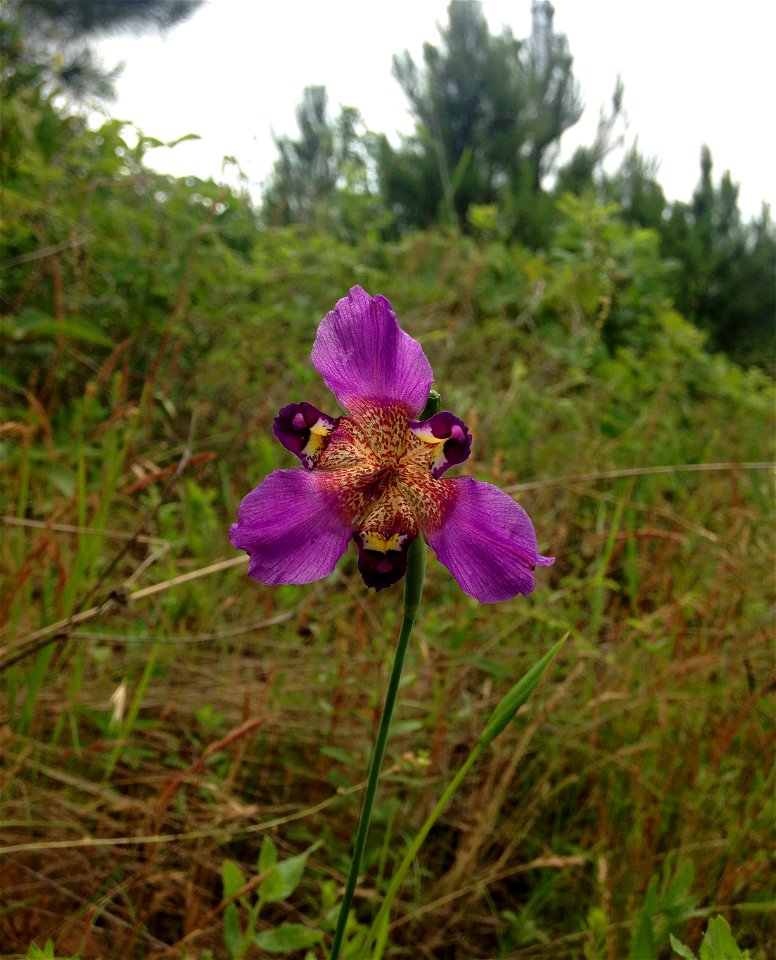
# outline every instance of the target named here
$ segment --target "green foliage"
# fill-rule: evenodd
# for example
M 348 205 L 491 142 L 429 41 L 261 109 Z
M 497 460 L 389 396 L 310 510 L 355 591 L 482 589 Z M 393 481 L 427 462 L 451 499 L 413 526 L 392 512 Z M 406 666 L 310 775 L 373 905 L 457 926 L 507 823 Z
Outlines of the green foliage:
M 735 942 L 728 923 L 723 917 L 718 916 L 709 921 L 700 949 L 700 960 L 749 960 L 750 956 L 749 951 L 741 950 Z M 685 945 L 671 935 L 670 940 L 673 950 L 685 960 L 697 960 L 695 954 Z
M 140 31 L 150 28 L 165 29 L 181 22 L 191 16 L 201 4 L 201 0 L 130 0 L 79 0 L 75 3 L 58 0 L 5 0 L 0 9 L 0 50 L 4 80 L 11 76 L 13 86 L 22 78 L 37 77 L 50 89 L 76 99 L 95 97 L 104 99 L 112 96 L 117 70 L 106 71 L 94 56 L 87 41 L 94 37 L 120 31 Z
M 341 107 L 337 118 L 333 120 L 328 116 L 326 88 L 312 85 L 304 90 L 302 104 L 297 108 L 298 140 L 287 137 L 276 138 L 276 145 L 280 154 L 262 198 L 262 216 L 267 224 L 273 226 L 300 224 L 328 230 L 345 239 L 354 240 L 363 235 L 370 220 L 377 222 L 384 215 L 371 195 L 369 151 L 370 140 L 358 111 L 351 107 Z
M 688 861 L 679 867 L 673 875 L 665 870 L 660 887 L 656 876 L 651 879 L 644 903 L 636 918 L 636 923 L 628 960 L 641 960 L 648 957 L 657 957 L 662 947 L 668 940 L 670 934 L 679 930 L 695 912 L 696 902 L 691 892 L 694 873 L 692 862 Z
M 569 162 L 557 169 L 558 146 L 563 133 L 578 121 L 582 109 L 566 38 L 554 32 L 552 4 L 534 3 L 531 37 L 519 42 L 507 29 L 500 36 L 491 35 L 479 2 L 459 0 L 450 4 L 439 47 L 426 42 L 420 67 L 407 51 L 394 58 L 394 75 L 408 98 L 416 129 L 395 147 L 385 134 L 367 132 L 356 109 L 344 106 L 335 120 L 328 115 L 326 89 L 307 86 L 297 113 L 299 138 L 278 138 L 279 157 L 263 196 L 262 221 L 271 226 L 297 224 L 358 245 L 365 237 L 396 238 L 414 229 L 440 226 L 491 240 L 517 240 L 534 250 L 550 248 L 554 233 L 565 230 L 554 201 L 564 204 L 568 195 L 595 197 L 626 226 L 638 225 L 659 239 L 661 257 L 671 261 L 664 288 L 681 314 L 707 332 L 709 345 L 743 364 L 776 370 L 776 284 L 776 231 L 767 206 L 752 223 L 743 224 L 737 204 L 738 190 L 728 171 L 715 187 L 710 152 L 703 147 L 700 183 L 690 202 L 668 202 L 657 178 L 657 167 L 632 145 L 615 174 L 603 172 L 604 161 L 623 138 L 619 134 L 625 92 L 618 78 L 609 110 L 602 110 L 593 142 L 579 148 Z
M 313 848 L 285 860 L 278 860 L 277 849 L 272 838 L 265 836 L 257 863 L 257 874 L 262 878 L 258 884 L 248 884 L 240 866 L 232 860 L 224 860 L 221 871 L 223 898 L 227 903 L 224 912 L 224 942 L 230 960 L 240 960 L 255 946 L 272 953 L 303 949 L 320 942 L 324 935 L 314 928 L 297 923 L 285 923 L 257 932 L 260 914 L 266 905 L 282 902 L 290 898 L 301 882 L 307 860 Z M 246 888 L 255 889 L 255 895 L 245 892 Z
M 492 742 L 514 719 L 519 709 L 525 704 L 548 667 L 556 657 L 565 642 L 565 638 L 556 644 L 541 658 L 530 669 L 510 690 L 497 706 L 487 723 L 478 741 L 483 749 L 489 747 Z
M 79 118 L 58 113 L 40 85 L 22 90 L 8 100 L 2 116 L 0 167 L 5 225 L 0 252 L 7 269 L 0 301 L 6 332 L 6 374 L 21 390 L 45 379 L 46 370 L 57 369 L 56 388 L 67 391 L 81 377 L 69 343 L 99 342 L 106 348 L 95 355 L 99 364 L 128 339 L 134 340 L 127 375 L 136 379 L 152 362 L 180 364 L 183 373 L 212 348 L 217 336 L 207 317 L 218 313 L 226 323 L 230 319 L 233 285 L 254 239 L 256 224 L 248 201 L 211 182 L 176 179 L 152 173 L 143 164 L 146 151 L 159 141 L 134 133 L 129 126 L 110 119 L 94 132 Z
M 391 298 L 404 326 L 428 351 L 446 408 L 460 413 L 476 436 L 467 472 L 511 490 L 534 518 L 542 551 L 558 556 L 532 597 L 483 609 L 464 595 L 431 557 L 363 868 L 346 935 L 345 957 L 363 957 L 373 924 L 401 860 L 515 680 L 527 672 L 550 635 L 571 637 L 515 724 L 506 723 L 433 826 L 394 900 L 384 955 L 498 956 L 560 942 L 570 959 L 628 955 L 636 936 L 667 954 L 667 935 L 688 936 L 680 918 L 729 902 L 738 940 L 755 960 L 774 954 L 768 923 L 773 774 L 761 764 L 771 741 L 773 504 L 763 440 L 773 435 L 772 386 L 764 375 L 708 351 L 709 337 L 677 309 L 671 294 L 677 265 L 664 259 L 659 231 L 633 223 L 586 193 L 553 199 L 552 243 L 535 249 L 512 240 L 498 203 L 470 209 L 471 234 L 436 227 L 386 242 L 373 230 L 351 239 L 304 223 L 269 229 L 240 194 L 207 182 L 160 177 L 145 166 L 156 141 L 112 120 L 91 131 L 32 84 L 9 91 L 2 116 L 4 415 L 0 438 L 3 720 L 3 887 L 13 907 L 0 928 L 8 952 L 51 940 L 59 954 L 143 956 L 166 949 L 204 956 L 239 955 L 315 938 L 311 952 L 324 953 L 349 862 L 359 777 L 369 753 L 397 614 L 396 591 L 366 594 L 348 555 L 325 584 L 268 588 L 248 581 L 226 535 L 241 496 L 288 457 L 272 438 L 272 416 L 287 401 L 307 399 L 334 413 L 308 355 L 320 316 L 355 282 Z M 693 862 L 694 886 L 683 869 L 653 880 L 657 864 Z
M 679 311 L 708 333 L 710 347 L 726 352 L 741 363 L 758 365 L 772 372 L 776 367 L 776 287 L 773 282 L 776 265 L 776 228 L 767 207 L 751 223 L 743 223 L 738 206 L 738 186 L 733 183 L 730 172 L 725 172 L 717 186 L 713 181 L 711 152 L 704 146 L 701 155 L 701 178 L 691 201 L 668 204 L 656 177 L 656 166 L 644 159 L 634 146 L 615 175 L 604 179 L 603 195 L 620 203 L 624 219 L 655 230 L 660 238 L 662 255 L 676 262 L 668 287 Z
M 35 943 L 30 944 L 26 953 L 26 960 L 68 960 L 68 959 L 56 953 L 54 944 L 52 940 L 48 938 L 42 948 Z M 73 955 L 70 960 L 81 960 L 77 955 Z
M 28 960 L 54 960 L 55 956 L 53 943 L 49 938 L 42 949 L 35 944 L 31 944 L 27 953 Z
M 566 39 L 552 30 L 553 10 L 551 3 L 534 4 L 533 29 L 529 40 L 521 44 L 507 29 L 499 36 L 491 36 L 479 3 L 461 0 L 448 6 L 448 25 L 441 29 L 442 46 L 424 45 L 422 72 L 408 52 L 394 58 L 394 75 L 404 90 L 416 121 L 416 131 L 396 150 L 384 136 L 378 141 L 377 166 L 386 204 L 402 226 L 425 227 L 438 222 L 467 228 L 469 207 L 497 203 L 507 212 L 507 229 L 523 239 L 536 240 L 547 209 L 540 192 L 542 181 L 552 165 L 562 133 L 577 122 L 582 111 Z
M 119 30 L 169 27 L 190 17 L 201 4 L 201 0 L 179 0 L 173 6 L 164 0 L 134 0 L 129 4 L 121 0 L 81 0 L 76 4 L 61 3 L 57 0 L 36 0 L 33 5 L 20 0 L 7 0 L 6 6 L 22 16 L 28 29 L 44 23 L 57 24 L 71 36 L 90 36 Z

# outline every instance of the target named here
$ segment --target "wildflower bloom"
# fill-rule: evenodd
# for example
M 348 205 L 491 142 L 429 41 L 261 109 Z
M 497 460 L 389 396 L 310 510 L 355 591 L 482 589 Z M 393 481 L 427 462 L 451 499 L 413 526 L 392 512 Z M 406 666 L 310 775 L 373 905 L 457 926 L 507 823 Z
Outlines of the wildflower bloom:
M 466 593 L 487 604 L 530 592 L 534 587 L 533 567 L 552 564 L 553 558 L 539 556 L 533 526 L 526 512 L 508 495 L 494 486 L 468 477 L 442 479 L 447 469 L 468 459 L 472 438 L 464 422 L 449 412 L 440 412 L 424 421 L 417 420 L 427 401 L 433 373 L 420 345 L 401 329 L 388 300 L 355 287 L 321 321 L 312 353 L 312 362 L 347 414 L 332 417 L 306 402 L 285 405 L 274 420 L 274 433 L 280 443 L 299 458 L 303 467 L 273 471 L 243 499 L 229 537 L 234 546 L 250 554 L 249 575 L 266 584 L 308 583 L 330 574 L 352 538 L 358 547 L 358 567 L 366 584 L 379 590 L 398 581 L 406 571 L 408 546 L 421 533 Z

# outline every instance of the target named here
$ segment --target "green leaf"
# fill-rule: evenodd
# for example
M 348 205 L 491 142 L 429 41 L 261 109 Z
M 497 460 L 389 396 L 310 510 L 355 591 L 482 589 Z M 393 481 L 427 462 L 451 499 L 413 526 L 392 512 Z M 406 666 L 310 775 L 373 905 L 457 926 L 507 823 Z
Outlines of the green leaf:
M 265 836 L 262 845 L 258 861 L 258 869 L 259 873 L 264 873 L 277 863 L 277 849 L 275 843 L 269 836 Z
M 669 934 L 670 943 L 673 950 L 684 960 L 697 960 L 696 956 L 689 947 L 688 947 L 671 934 Z
M 172 148 L 182 143 L 190 141 L 197 141 L 201 139 L 200 135 L 193 133 L 188 133 L 170 141 L 165 144 L 168 148 Z
M 518 710 L 527 700 L 535 688 L 545 671 L 565 642 L 565 636 L 515 684 L 498 705 L 495 709 L 480 738 L 480 743 L 486 748 L 498 734 L 511 722 Z
M 341 748 L 330 745 L 324 745 L 319 749 L 320 754 L 345 764 L 353 766 L 361 763 L 361 760 L 353 756 L 353 754 Z
M 35 311 L 26 311 L 13 332 L 15 339 L 23 339 L 29 336 L 40 337 L 54 337 L 61 336 L 66 339 L 96 344 L 108 347 L 114 346 L 113 341 L 94 325 L 80 318 L 70 318 L 56 319 Z
M 245 879 L 241 869 L 234 861 L 228 859 L 223 862 L 222 867 L 223 899 L 228 899 L 234 896 L 245 884 Z
M 271 867 L 271 871 L 268 875 L 261 883 L 259 887 L 259 895 L 258 902 L 261 904 L 268 902 L 275 902 L 283 899 L 282 895 L 283 881 L 276 867 Z
M 259 888 L 259 893 L 264 902 L 275 902 L 283 900 L 290 896 L 296 888 L 301 880 L 310 850 L 299 855 L 278 863 L 273 871 L 261 884 Z
M 53 943 L 49 938 L 42 949 L 37 944 L 32 943 L 29 948 L 27 954 L 28 960 L 54 960 L 55 955 Z
M 276 928 L 257 934 L 254 938 L 255 945 L 269 952 L 281 953 L 306 948 L 322 941 L 323 937 L 322 933 L 316 929 L 299 924 L 284 924 Z
M 224 918 L 223 931 L 224 943 L 230 958 L 237 957 L 241 955 L 243 944 L 243 937 L 239 922 L 237 906 L 233 903 L 228 906 L 224 912 Z
M 647 891 L 644 904 L 639 913 L 628 958 L 634 960 L 655 956 L 656 950 L 654 939 L 654 933 L 653 916 L 658 913 L 658 882 L 656 877 L 652 877 Z
M 729 924 L 722 916 L 718 916 L 709 921 L 700 949 L 700 960 L 748 960 L 749 952 L 740 949 L 733 938 Z

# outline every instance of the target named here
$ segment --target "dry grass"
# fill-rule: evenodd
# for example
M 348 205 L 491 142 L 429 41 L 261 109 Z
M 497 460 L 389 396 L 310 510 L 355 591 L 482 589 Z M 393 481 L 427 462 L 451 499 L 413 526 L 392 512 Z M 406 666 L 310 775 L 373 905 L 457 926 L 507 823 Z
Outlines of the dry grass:
M 570 532 L 553 579 L 527 602 L 508 604 L 494 614 L 454 592 L 444 570 L 433 564 L 399 708 L 360 905 L 368 916 L 382 834 L 388 837 L 387 871 L 477 736 L 508 675 L 518 675 L 562 624 L 576 637 L 517 728 L 497 743 L 435 829 L 393 919 L 393 942 L 413 945 L 413 957 L 582 957 L 585 913 L 595 906 L 605 912 L 606 957 L 624 956 L 628 926 L 649 879 L 669 859 L 694 861 L 702 906 L 732 909 L 766 890 L 770 870 L 764 849 L 773 746 L 771 613 L 742 622 L 742 610 L 751 609 L 752 569 L 767 556 L 764 520 L 739 494 L 742 483 L 757 485 L 757 477 L 726 469 L 699 479 L 703 516 L 673 522 L 662 507 L 632 500 L 632 516 L 640 522 L 615 534 L 606 578 L 639 583 L 635 597 L 608 591 L 597 638 L 586 635 L 585 601 L 601 582 L 595 564 L 588 578 L 565 576 L 564 553 L 595 557 L 608 531 L 586 533 L 573 543 L 574 502 L 583 497 L 607 503 L 607 487 L 575 479 L 543 511 L 541 490 L 531 508 L 552 528 Z M 251 867 L 265 832 L 288 854 L 322 838 L 300 893 L 266 921 L 321 922 L 319 883 L 328 877 L 341 884 L 397 617 L 394 594 L 367 595 L 356 581 L 350 560 L 332 582 L 310 588 L 264 589 L 244 580 L 229 560 L 145 585 L 158 571 L 147 569 L 134 585 L 133 600 L 91 610 L 89 617 L 47 633 L 45 674 L 28 728 L 22 733 L 7 714 L 3 730 L 3 940 L 8 956 L 52 936 L 60 953 L 89 957 L 224 956 L 220 864 L 227 857 Z M 199 637 L 185 619 L 163 636 L 163 597 L 194 590 L 218 597 L 209 622 L 219 628 Z M 25 529 L 27 557 L 35 559 L 73 531 Z M 153 650 L 153 666 L 132 724 L 110 723 L 113 711 L 129 711 Z M 535 923 L 542 934 L 520 945 L 526 928 L 504 924 L 504 910 Z M 690 552 L 705 569 L 703 582 L 679 560 Z M 772 931 L 756 917 L 760 950 L 768 950 Z M 120 564 L 131 577 L 130 555 Z

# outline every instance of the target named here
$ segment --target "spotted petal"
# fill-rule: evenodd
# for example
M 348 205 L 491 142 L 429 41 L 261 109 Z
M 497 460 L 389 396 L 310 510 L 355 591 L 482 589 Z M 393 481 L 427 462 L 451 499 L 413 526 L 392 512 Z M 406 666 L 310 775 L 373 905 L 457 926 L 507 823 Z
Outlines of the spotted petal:
M 409 416 L 416 417 L 425 405 L 433 376 L 430 365 L 419 343 L 401 330 L 389 301 L 380 295 L 373 297 L 356 285 L 321 322 L 312 353 L 313 363 L 342 406 L 352 412 L 358 412 L 360 401 L 375 401 L 380 404 L 399 404 Z
M 554 558 L 539 556 L 533 525 L 525 511 L 508 495 L 494 486 L 464 477 L 442 482 L 453 492 L 439 520 L 424 530 L 425 539 L 435 551 L 440 562 L 448 568 L 464 591 L 484 603 L 492 603 L 531 592 L 535 585 L 533 567 L 553 564 Z
M 312 582 L 328 575 L 347 548 L 352 534 L 352 526 L 342 518 L 337 494 L 326 487 L 320 475 L 297 468 L 272 472 L 244 498 L 239 508 L 238 522 L 230 528 L 230 541 L 236 548 L 245 550 L 250 556 L 249 575 L 264 584 L 296 584 Z

